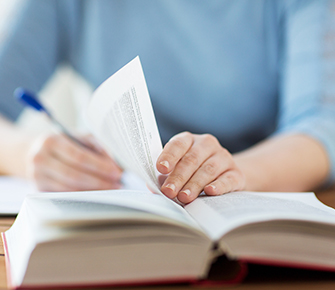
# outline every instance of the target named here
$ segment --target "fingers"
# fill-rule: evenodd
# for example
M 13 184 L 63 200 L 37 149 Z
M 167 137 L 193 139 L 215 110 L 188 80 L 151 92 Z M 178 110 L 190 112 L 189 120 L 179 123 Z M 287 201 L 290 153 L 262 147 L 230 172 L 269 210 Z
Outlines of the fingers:
M 185 154 L 190 148 L 193 144 L 193 135 L 187 132 L 183 132 L 175 136 L 166 144 L 162 153 L 159 157 L 157 161 L 157 170 L 163 174 L 167 174 L 170 173 L 178 162 Z
M 42 177 L 39 182 L 36 182 L 36 186 L 39 191 L 43 191 L 45 192 L 52 191 L 57 192 L 74 191 L 74 189 L 67 186 L 47 176 Z
M 193 184 L 192 188 L 196 188 L 198 183 L 201 187 L 200 180 L 191 178 L 198 170 L 209 169 L 209 165 L 201 166 L 205 160 L 215 152 L 215 147 L 212 142 L 205 138 L 196 138 L 190 142 L 181 142 L 179 140 L 185 136 L 188 140 L 190 135 L 186 134 L 181 136 L 177 143 L 175 138 L 167 144 L 166 149 L 167 153 L 163 154 L 163 158 L 171 156 L 170 151 L 177 152 L 184 155 L 174 155 L 173 163 L 170 162 L 172 171 L 163 184 L 162 190 L 169 198 L 175 198 L 179 192 L 183 189 L 184 185 L 188 182 Z M 185 150 L 179 150 L 175 147 L 186 143 L 191 146 Z M 181 195 L 189 194 L 193 196 L 197 191 L 187 191 Z
M 43 185 L 42 182 L 38 189 L 46 191 L 50 184 L 46 183 L 44 179 L 56 181 L 62 189 L 57 189 L 57 191 L 73 191 L 78 190 L 111 189 L 116 189 L 121 187 L 120 182 L 115 180 L 105 179 L 90 173 L 84 172 L 86 171 L 81 171 L 64 163 L 57 159 L 51 159 L 47 166 L 41 164 L 41 165 L 38 171 L 36 171 L 35 180 L 43 180 Z
M 238 190 L 243 190 L 243 189 L 245 185 L 245 180 L 244 176 L 241 171 L 237 170 L 228 170 L 221 175 L 215 180 L 208 185 L 207 184 L 204 188 L 204 192 L 208 195 L 214 196 Z
M 121 170 L 109 156 L 102 150 L 95 152 L 80 146 L 69 140 L 65 136 L 59 135 L 51 135 L 36 142 L 31 151 L 30 164 L 30 174 L 36 182 L 38 189 L 45 191 L 66 191 L 120 188 Z
M 59 137 L 61 138 L 57 138 L 57 145 L 51 145 L 47 144 L 46 146 L 51 149 L 52 153 L 58 159 L 72 167 L 76 168 L 81 171 L 87 172 L 101 177 L 101 178 L 113 180 L 115 181 L 120 179 L 122 172 L 121 170 L 112 160 L 106 153 L 98 153 L 79 146 L 64 136 Z M 45 142 L 53 142 L 56 140 L 49 139 Z M 61 150 L 57 149 L 59 148 L 64 148 Z
M 182 203 L 188 203 L 192 201 L 203 191 L 209 195 L 217 195 L 232 191 L 244 189 L 244 177 L 242 173 L 237 167 L 230 153 L 220 145 L 216 138 L 211 135 L 196 135 L 188 133 L 184 133 L 176 136 L 168 142 L 158 160 L 157 165 L 158 170 L 162 173 L 169 173 L 160 190 L 171 199 L 177 197 Z M 165 167 L 164 164 L 169 164 L 169 168 Z
M 178 199 L 182 202 L 186 203 L 191 201 L 195 199 L 204 189 L 208 185 L 217 180 L 220 175 L 224 175 L 231 167 L 231 159 L 226 157 L 227 153 L 222 150 L 207 159 L 194 173 L 185 183 L 178 194 Z M 216 190 L 217 194 L 221 194 L 232 190 L 234 187 L 229 185 L 224 188 L 221 185 L 220 189 L 227 189 L 228 191 L 225 190 L 221 191 Z

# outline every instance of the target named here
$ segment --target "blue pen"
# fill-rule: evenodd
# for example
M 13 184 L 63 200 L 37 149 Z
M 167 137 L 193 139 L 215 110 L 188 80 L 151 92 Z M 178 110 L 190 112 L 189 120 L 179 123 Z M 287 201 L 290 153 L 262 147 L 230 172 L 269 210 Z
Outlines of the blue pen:
M 94 149 L 90 147 L 72 135 L 59 121 L 54 118 L 51 114 L 41 103 L 34 95 L 34 94 L 22 88 L 17 88 L 14 92 L 14 96 L 25 105 L 29 106 L 34 109 L 41 112 L 45 113 L 50 120 L 54 124 L 70 139 L 79 145 L 83 147 L 92 151 L 94 151 Z

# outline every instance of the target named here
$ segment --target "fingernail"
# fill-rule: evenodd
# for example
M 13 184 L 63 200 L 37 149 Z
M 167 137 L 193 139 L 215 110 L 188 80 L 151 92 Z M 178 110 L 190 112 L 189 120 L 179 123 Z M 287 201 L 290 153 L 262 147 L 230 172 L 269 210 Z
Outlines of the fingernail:
M 210 186 L 207 186 L 211 188 L 213 192 L 216 192 L 217 189 L 215 185 L 208 185 Z
M 186 189 L 180 192 L 183 193 L 187 196 L 190 197 L 191 195 L 191 191 L 188 189 Z
M 174 192 L 176 190 L 176 186 L 173 184 L 167 184 L 165 187 L 170 189 Z
M 158 164 L 160 164 L 168 169 L 169 169 L 169 162 L 167 161 L 162 161 Z

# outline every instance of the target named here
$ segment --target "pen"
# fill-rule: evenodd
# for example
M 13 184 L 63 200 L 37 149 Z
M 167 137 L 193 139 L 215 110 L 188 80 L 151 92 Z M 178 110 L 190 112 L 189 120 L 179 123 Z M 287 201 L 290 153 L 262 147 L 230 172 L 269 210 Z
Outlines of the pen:
M 30 107 L 40 112 L 44 112 L 49 119 L 50 121 L 60 129 L 63 134 L 64 134 L 70 139 L 79 145 L 83 147 L 92 151 L 95 151 L 90 147 L 72 135 L 58 120 L 54 118 L 50 112 L 45 108 L 39 100 L 35 97 L 33 93 L 26 90 L 22 88 L 17 88 L 14 92 L 14 97 L 25 105 Z

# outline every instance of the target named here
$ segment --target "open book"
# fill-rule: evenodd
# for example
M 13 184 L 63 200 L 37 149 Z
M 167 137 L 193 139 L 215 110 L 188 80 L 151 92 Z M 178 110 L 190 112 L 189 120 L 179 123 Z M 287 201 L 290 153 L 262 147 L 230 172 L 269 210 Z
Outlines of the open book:
M 147 191 L 121 190 L 62 193 L 43 193 L 30 195 L 25 200 L 18 216 L 12 227 L 2 235 L 4 242 L 9 285 L 14 288 L 55 287 L 106 285 L 121 285 L 199 281 L 207 278 L 212 264 L 223 254 L 233 263 L 221 270 L 223 276 L 237 279 L 241 276 L 243 267 L 233 261 L 245 261 L 331 270 L 335 270 L 335 211 L 319 202 L 313 193 L 276 193 L 236 192 L 214 197 L 201 196 L 187 206 L 182 206 L 160 194 L 155 162 L 162 148 L 156 124 L 139 58 L 136 58 L 105 82 L 96 90 L 88 109 L 88 121 L 95 135 L 104 145 L 107 151 L 125 168 L 138 174 L 156 194 Z

